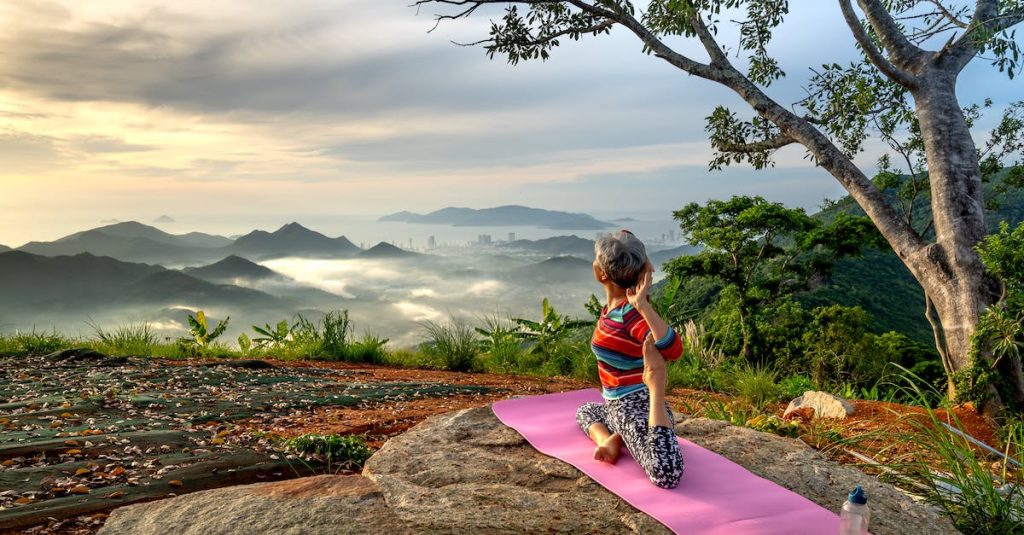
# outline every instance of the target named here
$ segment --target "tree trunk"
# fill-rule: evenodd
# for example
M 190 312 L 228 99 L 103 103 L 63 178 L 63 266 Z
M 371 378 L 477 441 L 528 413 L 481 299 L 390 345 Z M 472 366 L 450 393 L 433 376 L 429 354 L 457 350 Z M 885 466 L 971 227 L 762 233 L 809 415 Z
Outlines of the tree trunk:
M 961 107 L 955 95 L 956 71 L 939 65 L 922 73 L 919 88 L 913 91 L 917 113 L 925 146 L 936 242 L 926 247 L 906 262 L 934 305 L 941 327 L 942 340 L 940 350 L 945 350 L 947 374 L 969 367 L 970 339 L 984 310 L 996 301 L 998 294 L 994 281 L 985 274 L 984 266 L 974 248 L 986 235 L 982 184 L 977 152 Z M 985 408 L 985 412 L 991 412 L 1002 403 L 997 394 Z M 949 392 L 955 396 L 955 387 L 950 379 Z

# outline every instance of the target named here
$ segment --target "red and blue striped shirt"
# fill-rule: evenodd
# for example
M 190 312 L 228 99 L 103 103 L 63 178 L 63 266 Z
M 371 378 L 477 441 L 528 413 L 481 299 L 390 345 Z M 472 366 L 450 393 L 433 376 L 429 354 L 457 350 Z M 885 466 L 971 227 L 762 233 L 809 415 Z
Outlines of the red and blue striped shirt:
M 603 397 L 608 400 L 617 399 L 646 387 L 642 380 L 644 366 L 643 355 L 643 341 L 650 331 L 650 327 L 640 313 L 627 302 L 610 310 L 603 310 L 592 337 L 592 349 L 596 357 Z M 682 341 L 670 325 L 667 334 L 655 343 L 666 361 L 675 361 L 682 355 L 683 347 Z

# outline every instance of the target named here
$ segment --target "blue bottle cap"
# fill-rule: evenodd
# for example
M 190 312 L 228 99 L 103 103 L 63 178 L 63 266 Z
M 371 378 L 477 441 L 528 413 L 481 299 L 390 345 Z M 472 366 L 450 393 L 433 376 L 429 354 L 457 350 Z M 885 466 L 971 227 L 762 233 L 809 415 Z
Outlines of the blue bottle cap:
M 848 494 L 848 499 L 851 503 L 863 505 L 867 503 L 867 498 L 862 488 L 858 485 L 853 491 Z

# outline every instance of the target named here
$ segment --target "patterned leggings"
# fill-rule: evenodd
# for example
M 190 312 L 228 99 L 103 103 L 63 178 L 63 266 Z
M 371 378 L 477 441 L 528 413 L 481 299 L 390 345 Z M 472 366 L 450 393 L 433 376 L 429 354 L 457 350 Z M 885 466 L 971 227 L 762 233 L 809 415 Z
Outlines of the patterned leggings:
M 577 422 L 585 434 L 593 423 L 604 423 L 611 433 L 617 433 L 622 437 L 625 447 L 645 471 L 651 481 L 657 486 L 663 488 L 672 488 L 678 485 L 684 471 L 684 465 L 679 445 L 673 430 L 675 422 L 670 407 L 666 401 L 666 407 L 672 427 L 658 426 L 648 428 L 649 410 L 649 393 L 646 387 L 616 400 L 609 400 L 605 403 L 586 403 L 577 410 Z

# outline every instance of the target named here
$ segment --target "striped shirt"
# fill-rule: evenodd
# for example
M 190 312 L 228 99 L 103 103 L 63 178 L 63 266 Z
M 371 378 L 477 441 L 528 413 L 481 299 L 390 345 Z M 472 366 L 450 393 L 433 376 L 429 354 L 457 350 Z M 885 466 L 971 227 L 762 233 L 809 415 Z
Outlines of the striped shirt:
M 646 387 L 642 380 L 644 366 L 643 355 L 643 341 L 650 329 L 646 321 L 634 307 L 627 302 L 610 310 L 603 309 L 592 338 L 592 349 L 596 356 L 603 397 L 608 400 L 617 399 Z M 674 361 L 682 355 L 683 343 L 671 326 L 666 334 L 654 344 L 659 349 L 666 361 Z

